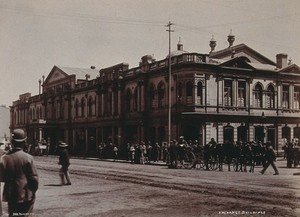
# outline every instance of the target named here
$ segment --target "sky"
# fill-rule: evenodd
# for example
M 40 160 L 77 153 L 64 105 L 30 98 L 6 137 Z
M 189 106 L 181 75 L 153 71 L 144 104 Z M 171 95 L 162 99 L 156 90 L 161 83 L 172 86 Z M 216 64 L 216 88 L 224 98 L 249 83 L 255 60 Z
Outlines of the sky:
M 228 47 L 227 37 L 232 29 L 235 39 L 234 45 L 243 43 L 275 62 L 276 54 L 285 52 L 292 61 L 300 67 L 300 1 L 296 0 L 158 0 L 25 0 L 0 0 L 0 87 L 0 104 L 11 106 L 13 101 L 18 100 L 20 94 L 28 92 L 35 96 L 39 91 L 39 79 L 49 74 L 54 65 L 78 68 L 89 68 L 94 65 L 98 70 L 123 62 L 128 63 L 130 68 L 138 66 L 142 56 L 152 54 L 156 60 L 164 59 L 168 53 L 168 34 L 166 25 L 170 21 L 175 24 L 171 27 L 174 31 L 171 35 L 172 50 L 176 50 L 176 45 L 180 37 L 183 44 L 183 49 L 189 52 L 207 53 L 210 51 L 209 42 L 213 35 L 217 42 L 216 51 Z

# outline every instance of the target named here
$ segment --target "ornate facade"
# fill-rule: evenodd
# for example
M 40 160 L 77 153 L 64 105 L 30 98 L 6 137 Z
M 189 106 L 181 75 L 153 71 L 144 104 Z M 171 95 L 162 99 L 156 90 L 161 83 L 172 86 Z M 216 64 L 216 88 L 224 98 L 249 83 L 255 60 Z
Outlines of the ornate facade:
M 229 47 L 215 52 L 216 41 L 212 39 L 210 43 L 211 50 L 210 54 L 191 53 L 183 51 L 183 46 L 179 41 L 177 50 L 171 53 L 172 78 L 171 87 L 171 139 L 177 139 L 183 134 L 187 140 L 198 140 L 200 144 L 207 143 L 211 138 L 215 138 L 217 142 L 222 143 L 227 140 L 234 141 L 271 141 L 279 151 L 285 141 L 300 137 L 300 68 L 289 61 L 286 54 L 278 54 L 274 62 L 244 44 L 233 45 L 234 37 L 231 33 L 228 37 Z M 55 66 L 42 83 L 42 91 L 37 95 L 33 96 L 29 93 L 22 94 L 11 106 L 11 128 L 22 127 L 28 132 L 28 142 L 32 143 L 46 137 L 50 142 L 52 152 L 59 139 L 69 143 L 74 155 L 93 155 L 101 142 L 112 142 L 123 148 L 129 142 L 148 141 L 161 143 L 168 140 L 168 58 L 157 61 L 150 54 L 142 57 L 138 68 L 129 68 L 128 64 L 123 63 L 106 68 L 97 70 L 93 67 L 86 69 L 70 68 Z

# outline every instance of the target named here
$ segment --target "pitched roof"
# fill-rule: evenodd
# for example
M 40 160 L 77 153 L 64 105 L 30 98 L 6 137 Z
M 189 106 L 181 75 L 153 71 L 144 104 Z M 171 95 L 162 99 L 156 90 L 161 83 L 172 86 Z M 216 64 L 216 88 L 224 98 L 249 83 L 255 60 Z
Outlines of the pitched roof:
M 81 68 L 67 67 L 57 66 L 57 68 L 58 68 L 64 72 L 69 75 L 73 75 L 73 73 L 76 77 L 76 79 L 86 79 L 86 75 L 89 75 L 90 77 L 90 79 L 95 79 L 99 74 L 99 70 L 95 69 L 87 68 Z
M 239 53 L 245 53 L 255 59 L 259 62 L 266 64 L 274 65 L 275 67 L 276 63 L 269 59 L 253 49 L 246 45 L 242 43 L 242 44 L 237 45 L 226 48 L 218 51 L 212 52 L 211 52 L 209 56 L 214 59 L 230 58 L 233 52 L 235 52 L 237 57 L 238 52 Z

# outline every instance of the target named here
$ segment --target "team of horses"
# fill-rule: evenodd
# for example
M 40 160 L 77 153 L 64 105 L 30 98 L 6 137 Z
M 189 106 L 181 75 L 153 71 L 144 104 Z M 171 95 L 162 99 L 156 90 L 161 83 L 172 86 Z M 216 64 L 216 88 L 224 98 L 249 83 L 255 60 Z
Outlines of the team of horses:
M 217 166 L 216 168 L 223 172 L 223 168 L 226 164 L 228 172 L 232 170 L 237 171 L 248 172 L 254 172 L 255 166 L 262 165 L 266 162 L 265 157 L 266 145 L 259 142 L 239 142 L 235 143 L 231 142 L 219 143 L 211 143 L 211 142 L 203 146 L 185 144 L 183 147 L 179 145 L 172 147 L 177 149 L 176 156 L 171 157 L 171 165 L 174 164 L 173 160 L 180 162 L 187 161 L 191 163 L 191 167 L 195 167 L 196 163 L 202 163 L 205 170 L 209 170 L 209 164 L 213 163 L 213 164 Z

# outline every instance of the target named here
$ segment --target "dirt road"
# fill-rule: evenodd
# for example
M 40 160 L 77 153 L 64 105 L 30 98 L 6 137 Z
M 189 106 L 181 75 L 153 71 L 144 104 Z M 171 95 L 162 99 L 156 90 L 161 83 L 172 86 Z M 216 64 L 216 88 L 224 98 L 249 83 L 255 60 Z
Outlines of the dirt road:
M 298 173 L 300 169 L 283 169 L 284 162 L 277 162 L 281 175 L 273 177 L 271 167 L 264 176 L 258 173 L 259 168 L 253 173 L 211 171 L 180 169 L 169 169 L 165 166 L 135 165 L 124 163 L 89 160 L 72 159 L 70 169 L 72 182 L 72 186 L 58 186 L 59 183 L 57 157 L 35 157 L 40 175 L 40 185 L 35 206 L 35 216 L 51 217 L 68 216 L 72 217 L 77 216 L 130 217 L 159 217 L 163 216 L 176 217 L 227 216 L 300 216 L 300 177 L 292 174 Z

